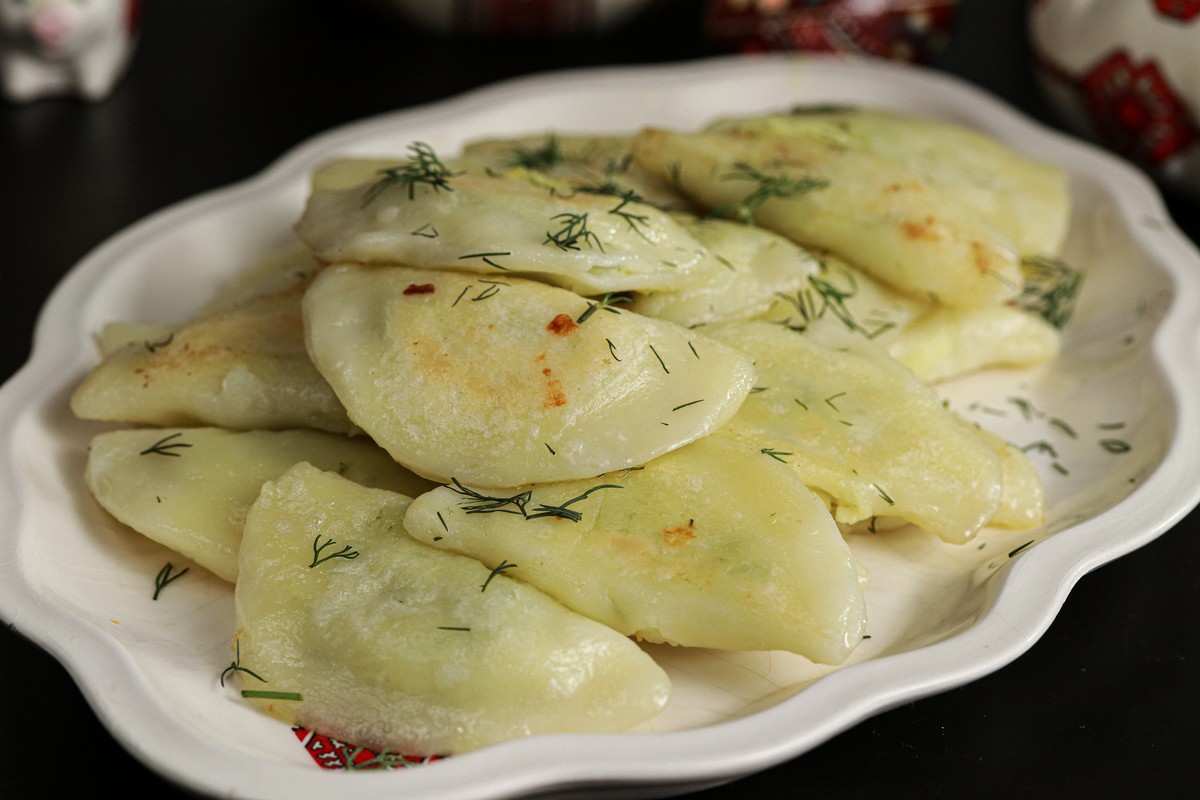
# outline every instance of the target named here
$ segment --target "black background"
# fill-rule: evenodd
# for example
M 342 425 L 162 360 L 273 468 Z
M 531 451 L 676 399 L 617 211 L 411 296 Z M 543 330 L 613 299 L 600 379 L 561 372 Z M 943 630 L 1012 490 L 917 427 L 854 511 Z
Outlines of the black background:
M 447 97 L 503 78 L 567 67 L 681 61 L 717 53 L 700 28 L 700 2 L 663 2 L 605 38 L 532 42 L 441 40 L 387 20 L 348 0 L 170 0 L 145 4 L 144 35 L 131 68 L 113 95 L 96 106 L 65 98 L 0 108 L 0 267 L 3 376 L 6 380 L 27 359 L 38 309 L 63 274 L 101 241 L 149 213 L 198 193 L 252 177 L 290 147 L 339 123 Z M 1149 545 L 1082 578 L 1046 634 L 1015 662 L 971 684 L 875 716 L 794 760 L 696 797 L 796 795 L 815 798 L 1194 797 L 1200 782 L 1200 645 L 1198 639 L 1200 548 L 1195 514 Z M 163 799 L 187 795 L 133 760 L 102 728 L 62 666 L 18 634 L 0 627 L 0 799 L 81 796 L 108 789 Z M 1019 0 L 963 0 L 954 37 L 932 66 L 972 81 L 1037 119 L 1056 124 L 1034 83 L 1025 36 L 1025 4 Z M 1194 241 L 1200 241 L 1200 200 L 1167 193 L 1172 216 Z

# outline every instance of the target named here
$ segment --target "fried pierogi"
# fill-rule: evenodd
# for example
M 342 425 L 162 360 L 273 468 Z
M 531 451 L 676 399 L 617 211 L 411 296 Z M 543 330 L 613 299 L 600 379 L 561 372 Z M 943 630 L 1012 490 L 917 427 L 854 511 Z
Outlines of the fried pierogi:
M 356 432 L 333 391 L 312 364 L 305 346 L 300 303 L 305 286 L 297 285 L 287 291 L 260 296 L 235 307 L 188 321 L 160 340 L 131 341 L 115 349 L 89 372 L 70 398 L 72 412 L 81 419 L 160 426 L 212 426 L 238 430 L 311 428 L 340 433 Z
M 850 125 L 860 112 L 852 112 L 818 127 L 808 114 L 723 121 L 696 132 L 646 128 L 634 140 L 633 151 L 637 162 L 707 209 L 782 233 L 803 246 L 831 251 L 900 290 L 949 306 L 976 307 L 1008 301 L 1019 295 L 1022 284 L 1020 261 L 1026 247 L 1057 248 L 1067 221 L 1065 179 L 1057 169 L 1036 164 L 996 144 L 978 145 L 976 133 L 929 123 L 943 142 L 963 142 L 971 168 L 956 172 L 957 160 L 947 168 L 939 157 L 954 158 L 948 145 L 926 153 L 918 136 L 904 136 L 886 143 L 887 124 Z M 1018 214 L 1029 195 L 1017 192 L 1009 175 L 1023 174 L 1046 199 L 1034 213 Z M 1023 235 L 1032 219 L 1043 221 L 1045 230 Z M 992 214 L 980 213 L 979 206 L 990 204 Z M 1007 191 L 1013 199 L 997 201 Z
M 642 289 L 666 289 L 702 283 L 724 268 L 670 213 L 626 197 L 575 191 L 521 176 L 498 175 L 470 162 L 443 164 L 428 150 L 418 150 L 411 160 L 380 168 L 380 161 L 337 162 L 324 166 L 333 176 L 316 175 L 304 212 L 294 227 L 297 235 L 321 261 L 392 264 L 480 273 L 491 276 L 526 275 L 585 294 Z
M 495 487 L 588 477 L 640 464 L 715 430 L 732 416 L 752 388 L 754 371 L 748 357 L 703 335 L 666 321 L 648 318 L 544 284 L 513 278 L 497 281 L 466 274 L 395 267 L 329 266 L 318 276 L 304 298 L 304 315 L 310 355 L 355 422 L 401 463 L 424 477 L 445 483 L 454 478 L 473 485 Z

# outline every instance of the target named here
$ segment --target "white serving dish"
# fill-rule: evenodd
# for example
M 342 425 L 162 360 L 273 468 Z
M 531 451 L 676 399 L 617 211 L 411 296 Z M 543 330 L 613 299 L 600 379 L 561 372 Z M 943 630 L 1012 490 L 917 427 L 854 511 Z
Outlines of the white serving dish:
M 103 243 L 69 273 L 43 309 L 30 362 L 0 390 L 0 439 L 8 456 L 0 467 L 0 616 L 62 661 L 112 734 L 150 768 L 202 795 L 267 800 L 412 797 L 501 798 L 586 789 L 602 794 L 667 794 L 727 781 L 799 755 L 876 712 L 966 683 L 1016 659 L 1042 635 L 1079 577 L 1165 533 L 1200 501 L 1193 468 L 1200 440 L 1200 254 L 1174 227 L 1155 189 L 1138 171 L 1098 149 L 1037 125 L 978 90 L 937 72 L 891 62 L 780 54 L 651 67 L 608 68 L 521 78 L 436 104 L 372 118 L 331 131 L 292 150 L 259 176 L 161 211 Z M 1065 256 L 1088 275 L 1061 357 L 1051 368 L 979 375 L 944 387 L 951 406 L 1017 444 L 1052 442 L 1056 458 L 1035 456 L 1050 498 L 1047 526 L 1035 532 L 986 532 L 970 546 L 949 546 L 918 532 L 855 538 L 851 545 L 873 575 L 868 594 L 870 636 L 845 666 L 833 670 L 781 653 L 721 653 L 651 648 L 675 680 L 674 700 L 661 717 L 628 734 L 560 735 L 518 741 L 407 769 L 322 770 L 291 728 L 260 714 L 218 681 L 232 659 L 232 588 L 198 568 L 152 603 L 153 576 L 173 554 L 111 521 L 92 501 L 80 480 L 88 442 L 97 427 L 74 419 L 67 408 L 68 393 L 95 361 L 94 334 L 112 319 L 173 322 L 185 319 L 258 252 L 284 242 L 304 200 L 308 170 L 331 155 L 398 153 L 418 139 L 447 154 L 474 137 L 547 131 L 618 132 L 649 124 L 693 128 L 718 115 L 782 109 L 803 102 L 882 106 L 971 125 L 1068 170 L 1075 209 Z M 1116 437 L 1129 444 L 1128 452 L 1112 453 L 1100 443 Z

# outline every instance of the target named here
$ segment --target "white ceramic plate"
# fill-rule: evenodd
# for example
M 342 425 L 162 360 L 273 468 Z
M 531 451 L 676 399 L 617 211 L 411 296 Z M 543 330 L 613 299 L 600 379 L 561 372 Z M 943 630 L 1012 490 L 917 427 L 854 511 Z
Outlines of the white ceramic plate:
M 865 718 L 901 703 L 965 683 L 1017 658 L 1042 634 L 1081 575 L 1163 534 L 1196 504 L 1200 489 L 1190 478 L 1200 439 L 1200 254 L 1175 230 L 1155 190 L 1140 174 L 1100 151 L 1039 127 L 967 85 L 941 75 L 897 64 L 778 56 L 537 76 L 334 130 L 297 148 L 256 178 L 167 209 L 105 242 L 68 275 L 44 309 L 31 362 L 0 393 L 0 437 L 7 457 L 0 468 L 0 606 L 4 619 L 62 660 L 113 735 L 151 768 L 204 795 L 272 799 L 409 797 L 498 798 L 569 789 L 619 793 L 683 791 L 738 777 L 798 755 Z M 231 661 L 232 587 L 197 569 L 152 603 L 153 576 L 173 554 L 111 521 L 93 504 L 81 481 L 87 443 L 97 428 L 73 419 L 66 404 L 69 392 L 95 360 L 94 334 L 109 320 L 181 322 L 256 254 L 286 241 L 303 202 L 309 169 L 331 155 L 401 153 L 416 139 L 447 155 L 471 138 L 545 131 L 630 131 L 647 124 L 694 128 L 719 115 L 775 110 L 814 101 L 882 106 L 972 125 L 1069 170 L 1076 209 L 1065 257 L 1088 274 L 1062 356 L 1052 369 L 980 375 L 945 387 L 952 406 L 1017 444 L 1047 443 L 1033 453 L 1047 486 L 1050 519 L 1044 529 L 1016 534 L 986 531 L 971 545 L 953 547 L 920 533 L 855 538 L 851 544 L 874 578 L 868 592 L 871 636 L 841 669 L 819 668 L 786 653 L 726 653 L 650 648 L 674 678 L 674 699 L 659 719 L 621 735 L 561 735 L 514 742 L 411 768 L 348 771 L 318 767 L 319 744 L 252 709 L 218 679 Z

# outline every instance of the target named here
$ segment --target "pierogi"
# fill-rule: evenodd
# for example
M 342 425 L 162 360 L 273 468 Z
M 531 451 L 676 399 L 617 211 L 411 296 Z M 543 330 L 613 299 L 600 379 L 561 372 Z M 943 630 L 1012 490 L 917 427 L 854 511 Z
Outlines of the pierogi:
M 805 483 L 827 498 L 836 520 L 848 525 L 878 517 L 898 517 L 952 543 L 966 542 L 998 513 L 1003 495 L 1003 471 L 999 453 L 970 426 L 945 407 L 935 392 L 871 341 L 846 330 L 838 321 L 825 319 L 801 333 L 776 324 L 758 321 L 725 323 L 705 329 L 713 336 L 754 358 L 760 386 L 721 433 L 755 444 L 792 467 Z
M 381 168 L 378 160 L 356 163 L 335 162 L 325 167 L 337 177 L 317 175 L 295 232 L 321 261 L 392 264 L 480 273 L 493 277 L 532 276 L 583 294 L 640 289 L 662 289 L 702 284 L 724 267 L 670 214 L 651 205 L 624 197 L 577 191 L 516 176 L 493 173 L 469 161 L 444 164 L 428 151 L 418 149 L 412 159 Z
M 653 460 L 638 469 L 612 473 L 589 480 L 537 484 L 484 493 L 463 485 L 444 486 L 414 499 L 404 523 L 412 536 L 437 547 L 473 556 L 492 568 L 511 560 L 517 564 L 510 575 L 533 584 L 571 608 L 617 630 L 648 641 L 729 650 L 787 650 L 830 665 L 843 662 L 865 634 L 866 611 L 857 564 L 826 506 L 791 470 L 754 446 L 720 437 L 706 437 Z
M 88 373 L 69 399 L 74 415 L 87 420 L 160 426 L 213 426 L 236 430 L 310 428 L 349 434 L 356 431 L 330 386 L 312 364 L 305 346 L 300 304 L 305 284 L 298 284 L 286 291 L 260 296 L 235 307 L 191 320 L 159 340 L 132 341 L 116 348 Z
M 453 477 L 474 486 L 503 487 L 527 483 L 585 478 L 642 463 L 714 431 L 732 416 L 754 385 L 754 369 L 746 355 L 682 326 L 590 302 L 567 290 L 516 278 L 495 281 L 468 274 L 406 268 L 331 265 L 317 277 L 304 298 L 305 327 L 312 361 L 333 387 L 352 420 L 401 463 L 422 476 L 447 484 Z
M 89 444 L 84 480 L 93 497 L 110 514 L 139 533 L 188 558 L 227 581 L 236 581 L 238 552 L 246 513 L 265 482 L 278 477 L 302 460 L 368 486 L 414 495 L 434 487 L 405 469 L 367 437 L 351 437 L 314 430 L 232 431 L 209 427 L 168 429 L 144 428 L 114 430 L 97 434 Z
M 239 672 L 241 689 L 294 693 L 287 698 L 251 698 L 269 714 L 360 746 L 403 754 L 449 755 L 537 733 L 622 731 L 657 714 L 666 704 L 671 684 L 662 669 L 629 638 L 571 611 L 533 587 L 509 576 L 504 565 L 489 569 L 473 558 L 440 551 L 417 541 L 404 532 L 403 521 L 410 497 L 364 486 L 301 463 L 264 488 L 247 516 L 235 593 L 238 665 L 255 675 Z
M 1053 255 L 1059 253 L 1068 229 L 1070 203 L 1065 172 L 1060 167 L 1025 156 L 999 140 L 963 126 L 879 109 L 857 107 L 799 106 L 786 113 L 718 119 L 705 127 L 710 132 L 775 135 L 826 143 L 831 147 L 863 153 L 905 167 L 924 184 L 953 192 L 956 203 L 1011 241 L 1019 255 Z
M 867 134 L 891 129 L 882 123 L 841 130 L 862 112 L 850 112 L 812 132 L 812 117 L 800 112 L 794 125 L 786 116 L 724 122 L 696 132 L 648 128 L 639 133 L 632 146 L 636 161 L 704 208 L 782 233 L 800 244 L 835 253 L 903 292 L 955 307 L 983 307 L 1018 297 L 1022 286 L 1021 257 L 1026 246 L 1057 248 L 1065 228 L 1067 205 L 1064 178 L 1055 168 L 1041 167 L 995 144 L 993 157 L 973 159 L 978 134 L 929 124 L 941 133 L 932 152 L 916 149 L 924 139 L 909 135 L 883 146 L 884 136 Z M 997 225 L 1029 198 L 1005 181 L 1013 170 L 1036 176 L 1035 191 L 1047 193 L 1045 231 L 1025 237 Z M 950 143 L 962 140 L 971 165 L 959 171 Z M 978 207 L 988 199 L 1004 213 L 982 214 Z M 1010 202 L 994 201 L 1006 191 L 1018 196 Z M 1028 215 L 1021 215 L 1014 225 L 1029 224 Z M 949 167 L 938 159 L 954 159 Z

